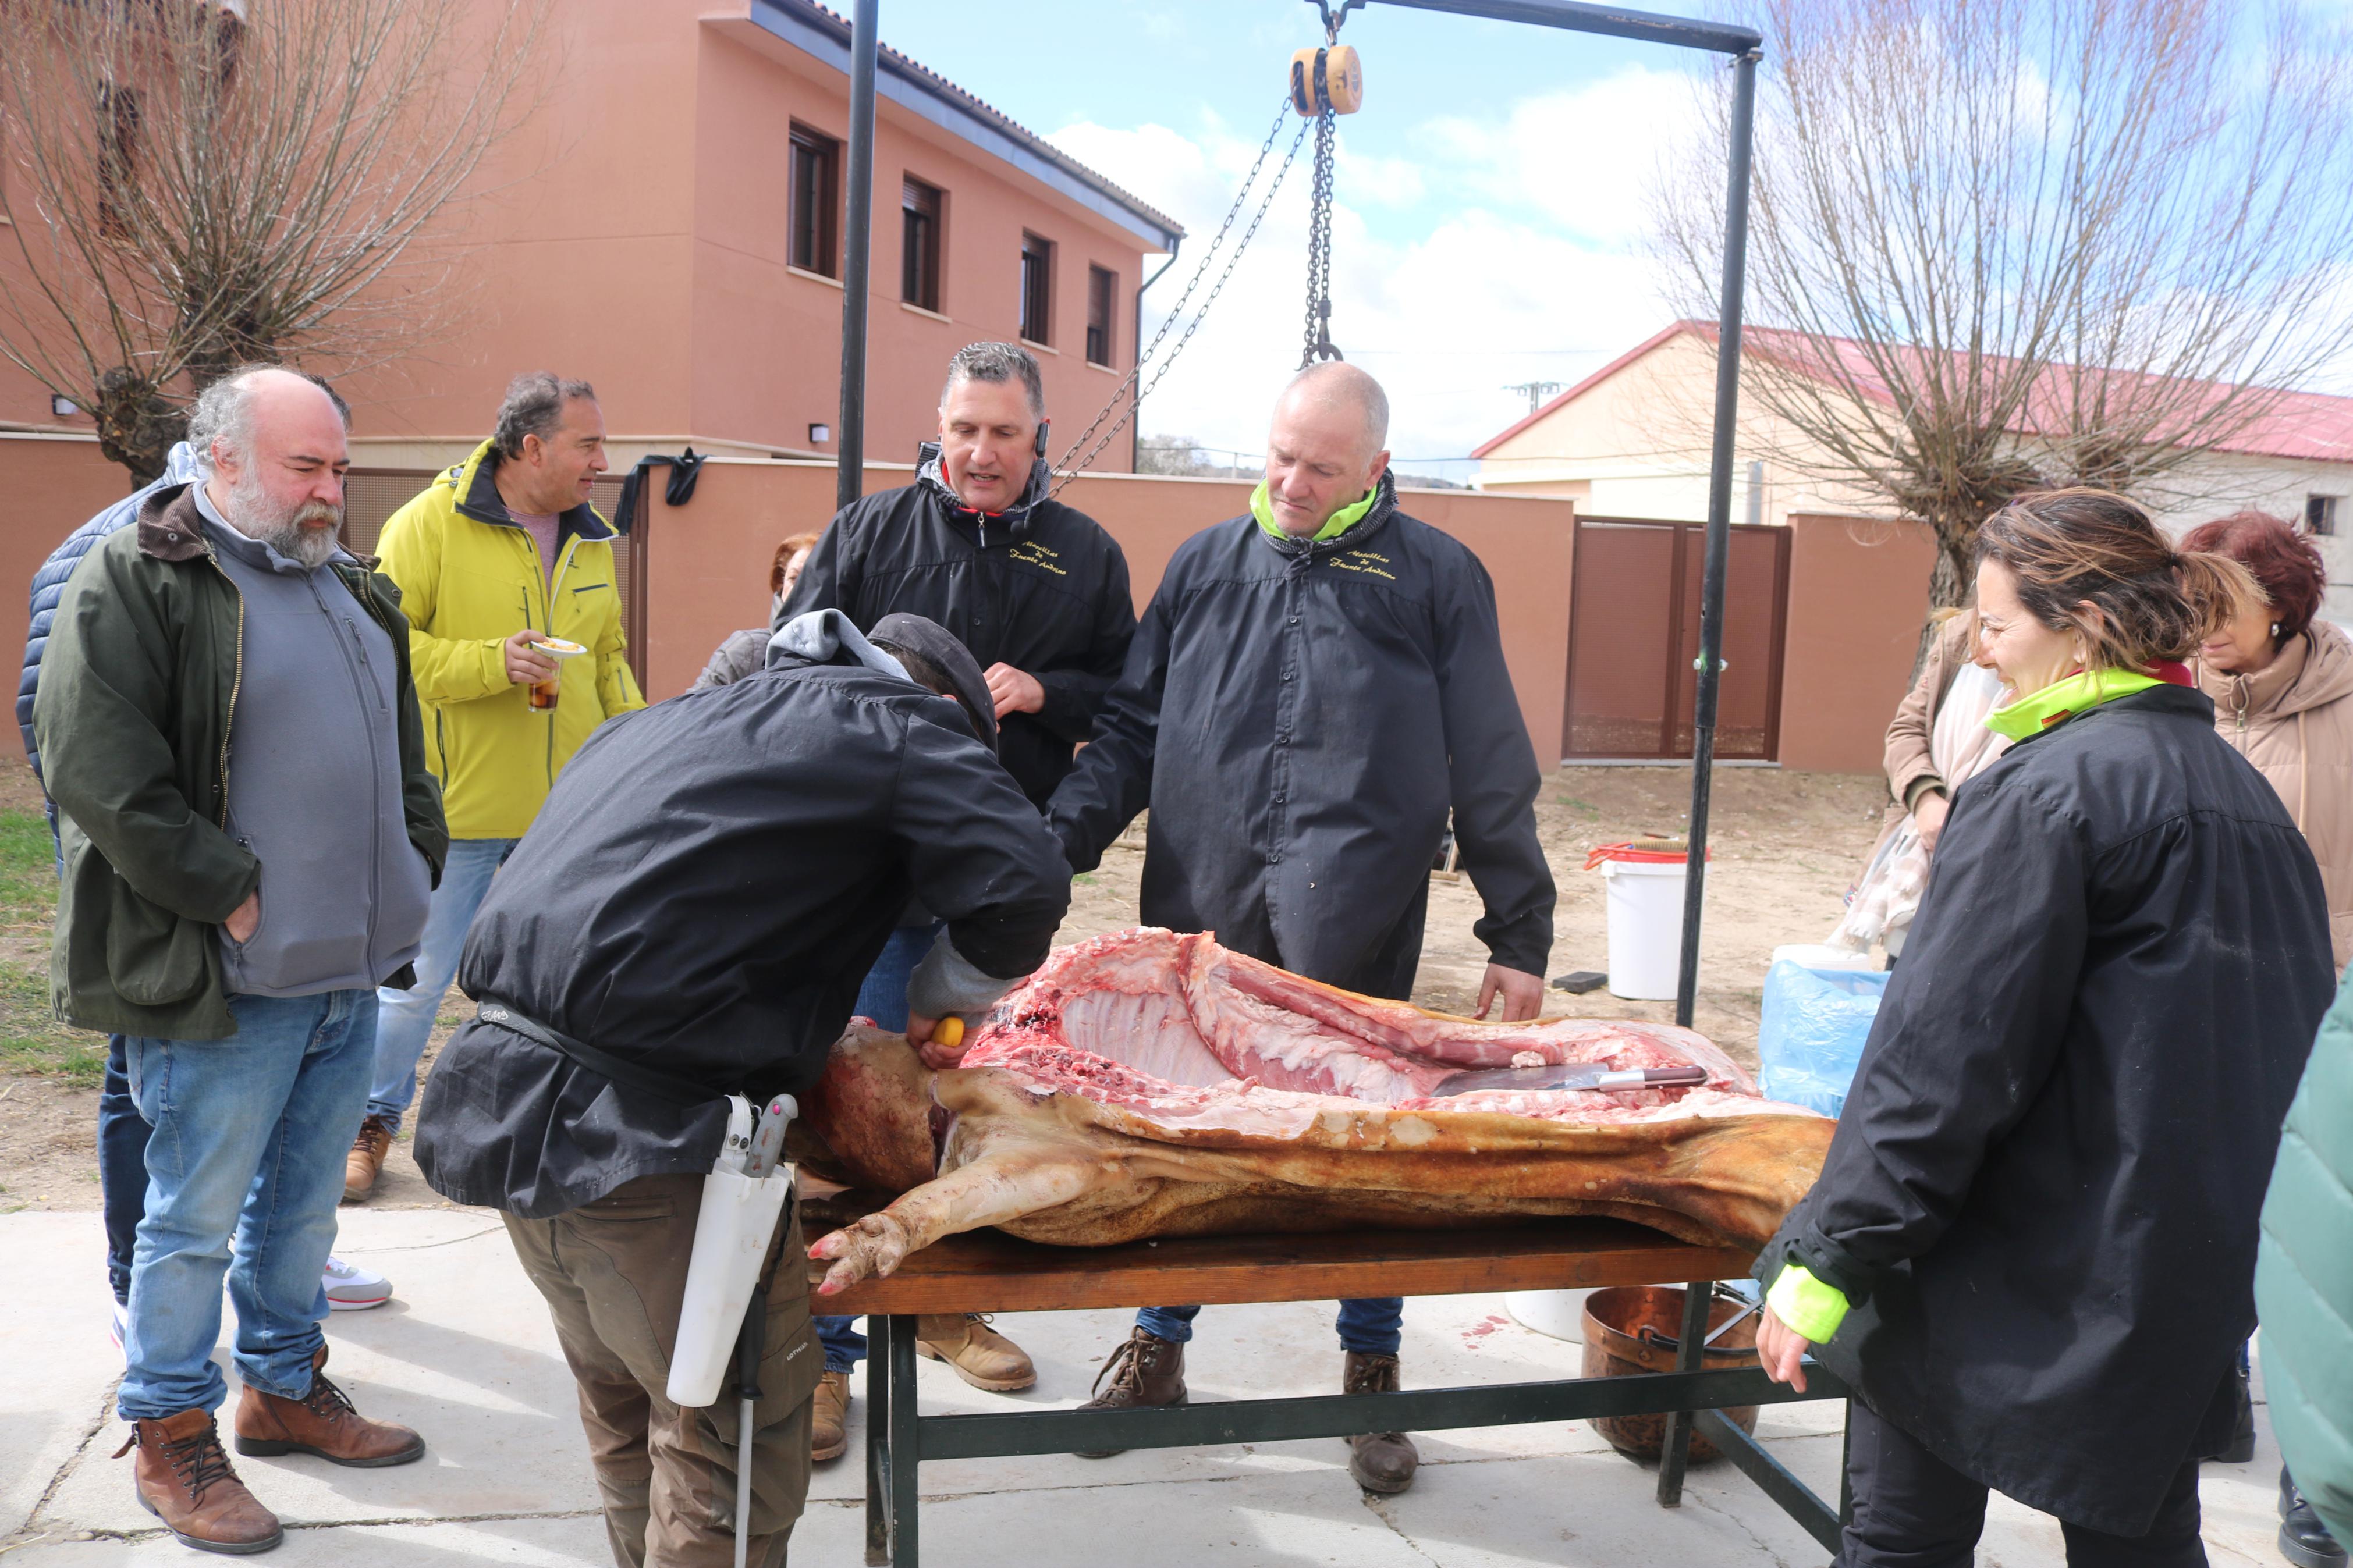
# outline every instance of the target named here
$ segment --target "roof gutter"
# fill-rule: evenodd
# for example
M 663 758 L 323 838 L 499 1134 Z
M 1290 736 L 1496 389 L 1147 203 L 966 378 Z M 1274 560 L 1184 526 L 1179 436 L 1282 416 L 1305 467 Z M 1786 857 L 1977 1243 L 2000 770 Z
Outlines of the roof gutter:
M 1132 353 L 1135 359 L 1136 382 L 1129 422 L 1131 435 L 1130 472 L 1135 471 L 1140 452 L 1140 427 L 1143 390 L 1141 356 L 1144 347 L 1142 330 L 1144 294 L 1176 264 L 1177 245 L 1183 237 L 1180 233 L 1167 249 L 1167 259 L 1139 285 L 1134 297 L 1132 344 Z
M 1137 237 L 1147 250 L 1173 253 L 1184 234 L 1182 226 L 1077 162 L 976 97 L 886 47 L 878 59 L 877 94 L 1008 163 Z M 779 40 L 848 74 L 851 66 L 849 23 L 811 0 L 748 0 L 751 23 Z

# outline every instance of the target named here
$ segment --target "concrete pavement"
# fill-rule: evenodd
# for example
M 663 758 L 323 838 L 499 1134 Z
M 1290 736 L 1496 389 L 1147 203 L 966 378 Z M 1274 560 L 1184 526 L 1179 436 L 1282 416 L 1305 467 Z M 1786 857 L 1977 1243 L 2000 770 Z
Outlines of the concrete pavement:
M 1421 1477 L 1406 1497 L 1372 1500 L 1349 1482 L 1338 1440 L 1131 1453 L 1099 1462 L 1058 1456 L 940 1463 L 923 1467 L 924 1562 L 934 1568 L 1092 1568 L 1102 1563 L 1377 1568 L 1583 1568 L 1672 1563 L 1685 1568 L 1806 1568 L 1826 1555 L 1726 1465 L 1694 1470 L 1683 1509 L 1662 1512 L 1650 1500 L 1653 1479 L 1577 1423 L 1423 1434 Z M 286 1544 L 266 1560 L 283 1567 L 365 1562 L 375 1568 L 609 1563 L 568 1376 L 540 1300 L 516 1267 L 495 1215 L 481 1211 L 344 1211 L 339 1250 L 393 1277 L 396 1302 L 330 1321 L 334 1374 L 365 1413 L 414 1425 L 431 1446 L 425 1461 L 391 1470 L 344 1470 L 308 1458 L 238 1461 L 240 1474 L 290 1526 Z M 135 1501 L 110 1398 L 121 1361 L 107 1337 L 100 1227 L 94 1213 L 0 1215 L 0 1550 L 8 1568 L 88 1568 L 195 1562 Z M 1337 1391 L 1340 1362 L 1325 1304 L 1209 1308 L 1187 1361 L 1196 1400 Z M 1499 1296 L 1410 1300 L 1404 1358 L 1409 1384 L 1499 1382 L 1573 1373 L 1578 1349 L 1508 1321 Z M 1126 1313 L 1092 1311 L 1008 1316 L 997 1324 L 1039 1360 L 1040 1386 L 1011 1402 L 1065 1406 L 1084 1399 L 1096 1366 L 1125 1333 Z M 2216 1563 L 2275 1565 L 2272 1495 L 2278 1462 L 2266 1426 L 2253 1464 L 2206 1469 L 2207 1542 Z M 862 1563 L 862 1387 L 849 1456 L 821 1469 L 793 1544 L 794 1563 L 849 1567 Z M 1834 1405 L 1768 1407 L 1758 1430 L 1784 1462 L 1823 1495 L 1834 1494 L 1839 1449 Z M 2018 1568 L 2063 1561 L 2055 1523 L 1997 1498 L 1979 1563 Z M 926 1409 L 981 1410 L 1006 1406 L 924 1362 L 921 1384 Z

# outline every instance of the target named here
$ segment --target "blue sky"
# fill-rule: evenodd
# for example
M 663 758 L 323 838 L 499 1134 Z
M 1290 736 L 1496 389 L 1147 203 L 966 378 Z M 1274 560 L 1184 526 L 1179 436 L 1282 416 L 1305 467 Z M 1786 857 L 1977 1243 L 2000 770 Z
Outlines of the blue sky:
M 1349 16 L 1343 36 L 1366 59 L 1366 107 L 1340 123 L 1334 339 L 1389 387 L 1397 412 L 1391 447 L 1419 471 L 1464 476 L 1469 465 L 1428 460 L 1460 457 L 1527 409 L 1506 383 L 1574 380 L 1644 338 L 1672 317 L 1643 246 L 1647 188 L 1669 145 L 1689 135 L 1715 56 L 1375 5 Z M 1193 234 L 1178 264 L 1147 298 L 1147 337 L 1155 326 L 1152 300 L 1172 301 L 1224 210 L 1275 111 L 1292 49 L 1321 41 L 1314 7 L 1296 0 L 1021 0 L 993 12 L 965 0 L 881 0 L 882 37 L 1184 221 Z M 1255 452 L 1271 397 L 1297 359 L 1304 286 L 1308 155 L 1303 150 L 1250 253 L 1184 358 L 1145 405 L 1145 429 Z

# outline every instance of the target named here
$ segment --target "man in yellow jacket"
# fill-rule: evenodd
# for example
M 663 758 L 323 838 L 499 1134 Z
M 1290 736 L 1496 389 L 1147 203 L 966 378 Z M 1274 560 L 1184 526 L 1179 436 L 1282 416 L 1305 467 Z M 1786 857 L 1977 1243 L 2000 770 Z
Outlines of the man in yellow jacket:
M 378 544 L 383 571 L 400 587 L 430 767 L 441 782 L 451 842 L 441 881 L 433 897 L 413 990 L 381 992 L 371 1099 L 346 1164 L 346 1202 L 371 1191 L 416 1090 L 416 1068 L 458 964 L 468 929 L 498 868 L 536 815 L 562 767 L 604 720 L 646 705 L 628 668 L 612 545 L 617 531 L 588 502 L 592 483 L 607 468 L 602 415 L 590 384 L 538 371 L 517 377 L 507 391 L 493 437 L 392 516 Z M 559 660 L 543 645 L 583 650 Z

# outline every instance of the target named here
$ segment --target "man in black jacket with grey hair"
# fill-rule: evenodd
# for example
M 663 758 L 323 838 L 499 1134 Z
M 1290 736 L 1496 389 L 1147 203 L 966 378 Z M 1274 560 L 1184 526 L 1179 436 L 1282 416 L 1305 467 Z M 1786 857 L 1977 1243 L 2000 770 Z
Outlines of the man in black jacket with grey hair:
M 501 1209 L 523 1268 L 545 1298 L 576 1379 L 614 1553 L 621 1566 L 726 1560 L 737 1475 L 736 1402 L 683 1410 L 666 1397 L 702 1186 L 725 1136 L 728 1094 L 807 1096 L 850 1017 L 855 992 L 913 893 L 945 921 L 944 932 L 917 966 L 907 992 L 922 1013 L 907 1032 L 936 1067 L 962 1054 L 929 1041 L 934 1017 L 979 1015 L 1042 960 L 1068 903 L 1070 877 L 1054 837 L 995 760 L 992 709 L 979 667 L 938 627 L 912 616 L 885 617 L 871 642 L 836 611 L 797 617 L 776 635 L 763 672 L 607 721 L 582 746 L 491 889 L 466 944 L 459 981 L 485 1009 L 447 1046 L 426 1087 L 416 1148 L 425 1176 L 445 1197 Z M 811 1405 L 820 1362 L 809 1326 L 797 1215 L 774 1247 L 751 1494 L 750 1562 L 779 1563 L 809 1479 Z
M 821 535 L 777 619 L 837 607 L 862 630 L 896 611 L 923 616 L 955 635 L 984 668 L 1000 730 L 1000 761 L 1027 796 L 1041 808 L 1070 769 L 1123 665 L 1135 626 L 1126 565 L 1121 549 L 1093 520 L 1051 498 L 1043 386 L 1037 359 L 1017 344 L 986 342 L 970 344 L 952 358 L 942 397 L 938 443 L 924 443 L 915 484 L 853 501 Z M 1034 1384 L 1035 1369 L 1020 1349 L 975 1316 L 925 1316 L 918 1342 L 976 1387 L 1008 1393 Z M 906 976 L 938 929 L 931 915 L 915 908 L 884 951 L 859 995 L 858 1011 L 888 1029 L 904 1025 Z M 833 1458 L 844 1449 L 849 1372 L 866 1348 L 847 1317 L 819 1318 L 830 1376 L 819 1400 L 818 1458 Z

